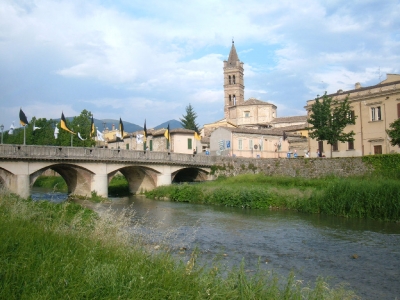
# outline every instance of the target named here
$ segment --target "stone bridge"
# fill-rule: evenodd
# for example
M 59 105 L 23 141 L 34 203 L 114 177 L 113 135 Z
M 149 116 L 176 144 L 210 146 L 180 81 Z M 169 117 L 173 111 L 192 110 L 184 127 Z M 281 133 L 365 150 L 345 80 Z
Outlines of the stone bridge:
M 182 154 L 162 152 L 125 150 L 119 149 L 86 148 L 78 147 L 35 146 L 11 145 L 0 145 L 0 185 L 25 198 L 29 196 L 31 187 L 39 176 L 45 171 L 49 169 L 53 170 L 61 175 L 67 184 L 69 193 L 89 197 L 94 190 L 99 196 L 108 197 L 108 185 L 111 179 L 117 172 L 121 172 L 128 181 L 130 192 L 137 193 L 163 185 L 168 185 L 174 181 L 200 181 L 209 179 L 210 169 L 216 158 L 212 156 Z

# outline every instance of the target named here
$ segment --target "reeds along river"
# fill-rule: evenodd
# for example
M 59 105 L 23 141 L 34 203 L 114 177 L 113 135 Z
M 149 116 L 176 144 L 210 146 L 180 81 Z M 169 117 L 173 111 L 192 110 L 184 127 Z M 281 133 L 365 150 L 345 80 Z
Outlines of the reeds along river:
M 135 211 L 135 230 L 140 230 L 156 245 L 167 242 L 179 257 L 186 261 L 195 247 L 199 247 L 201 261 L 210 265 L 215 259 L 221 264 L 230 267 L 239 265 L 244 260 L 245 268 L 251 274 L 259 264 L 262 269 L 273 272 L 285 277 L 293 270 L 297 280 L 314 282 L 318 275 L 327 278 L 331 286 L 344 282 L 363 299 L 400 299 L 400 224 L 376 221 L 303 214 L 287 211 L 250 210 L 183 203 L 156 201 L 134 196 L 128 198 L 114 199 L 111 208 L 120 209 L 132 206 Z M 103 204 L 105 209 L 111 204 Z

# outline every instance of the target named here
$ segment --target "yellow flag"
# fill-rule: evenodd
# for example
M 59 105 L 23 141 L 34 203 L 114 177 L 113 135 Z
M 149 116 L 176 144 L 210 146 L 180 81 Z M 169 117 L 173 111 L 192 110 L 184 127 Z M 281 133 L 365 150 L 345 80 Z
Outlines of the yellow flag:
M 167 140 L 170 140 L 170 132 L 169 125 L 168 123 L 168 127 L 164 134 L 164 135 Z
M 195 139 L 200 141 L 201 140 L 201 136 L 195 131 L 194 136 Z
M 62 113 L 60 124 L 60 126 L 62 129 L 67 131 L 73 134 L 76 134 L 70 129 L 69 129 L 66 123 L 66 122 L 63 112 Z

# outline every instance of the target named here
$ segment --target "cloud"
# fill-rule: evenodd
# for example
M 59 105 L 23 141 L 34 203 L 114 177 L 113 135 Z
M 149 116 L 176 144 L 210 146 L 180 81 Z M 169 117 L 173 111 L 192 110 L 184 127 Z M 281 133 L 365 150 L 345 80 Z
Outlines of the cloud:
M 306 101 L 324 92 L 352 88 L 355 82 L 361 82 L 363 86 L 376 83 L 387 73 L 399 73 L 400 21 L 397 13 L 400 9 L 398 1 L 350 1 L 339 0 L 325 1 L 307 0 L 300 2 L 286 0 L 266 2 L 259 0 L 240 1 L 236 0 L 211 2 L 198 0 L 188 2 L 151 0 L 145 1 L 103 1 L 51 0 L 19 1 L 4 0 L 0 4 L 0 116 L 0 122 L 9 123 L 17 117 L 20 106 L 26 107 L 38 117 L 58 118 L 62 107 L 65 113 L 78 114 L 85 108 L 93 112 L 96 118 L 119 118 L 141 125 L 144 118 L 154 125 L 163 121 L 182 116 L 188 103 L 192 103 L 198 115 L 198 123 L 203 124 L 223 118 L 223 60 L 227 59 L 233 37 L 240 60 L 244 61 L 245 98 L 254 97 L 277 104 L 279 116 L 302 114 Z

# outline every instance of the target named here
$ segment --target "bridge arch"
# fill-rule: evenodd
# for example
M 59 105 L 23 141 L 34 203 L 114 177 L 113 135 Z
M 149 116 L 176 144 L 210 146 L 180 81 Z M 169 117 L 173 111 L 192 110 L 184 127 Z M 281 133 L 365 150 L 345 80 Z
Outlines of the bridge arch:
M 172 173 L 172 182 L 177 182 L 175 183 L 184 182 L 190 182 L 203 181 L 207 180 L 208 172 L 205 171 L 199 168 L 192 167 L 188 167 L 186 168 L 182 168 Z
M 89 170 L 83 167 L 72 164 L 60 163 L 55 164 L 51 164 L 36 171 L 30 174 L 30 186 L 32 186 L 38 177 L 43 174 L 44 171 L 50 169 L 58 173 L 65 181 L 67 185 L 69 194 L 84 195 L 90 196 L 91 192 L 91 185 L 93 173 Z
M 9 171 L 5 169 L 0 167 L 0 188 L 10 189 L 12 184 L 12 180 L 14 176 L 14 174 Z
M 147 167 L 141 166 L 125 166 L 108 173 L 108 182 L 110 182 L 112 177 L 118 172 L 122 173 L 122 174 L 127 180 L 129 185 L 129 189 L 130 193 L 135 194 L 148 190 L 154 189 L 157 185 L 157 175 L 160 174 L 159 172 Z

